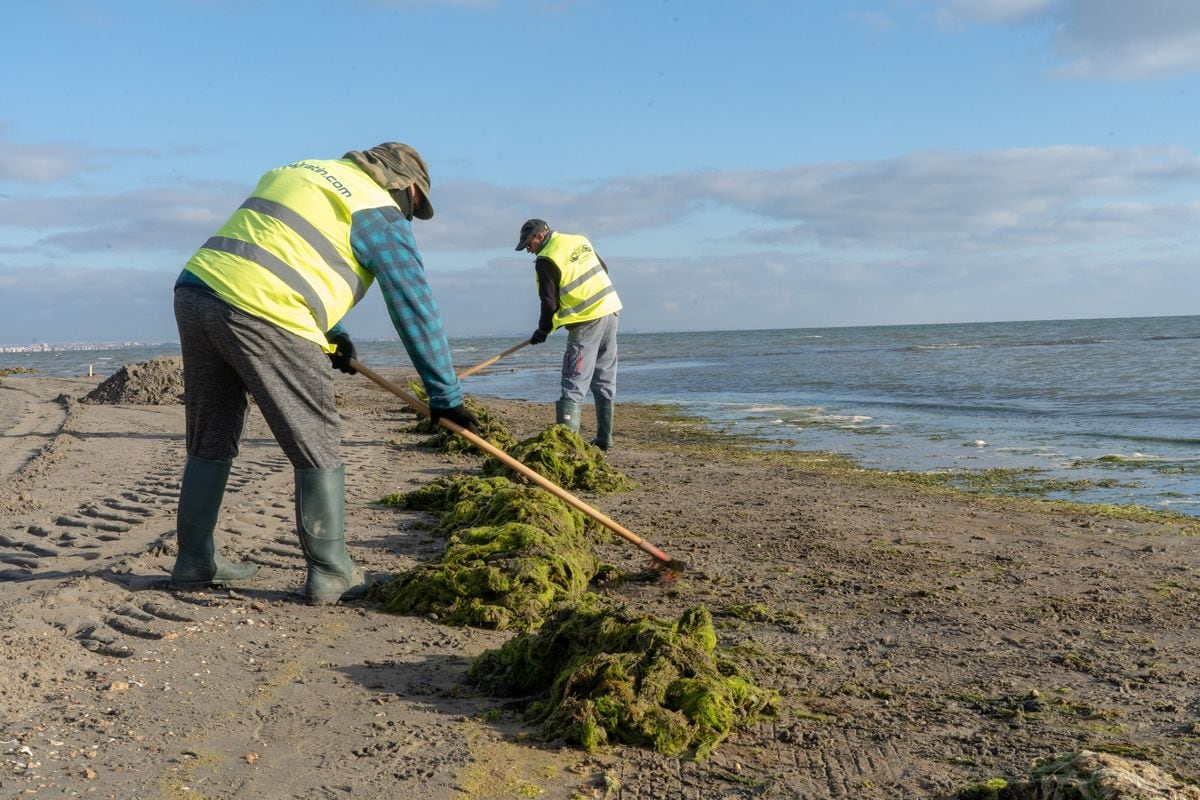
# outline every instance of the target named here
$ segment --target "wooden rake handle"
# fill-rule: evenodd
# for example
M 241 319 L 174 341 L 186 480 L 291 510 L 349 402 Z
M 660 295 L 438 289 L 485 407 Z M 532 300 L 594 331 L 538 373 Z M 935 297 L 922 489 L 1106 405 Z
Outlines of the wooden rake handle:
M 457 378 L 461 379 L 475 373 L 531 344 L 530 340 L 525 340 L 501 353 L 462 371 L 457 374 Z
M 463 437 L 481 450 L 493 456 L 515 471 L 649 554 L 663 566 L 673 567 L 673 560 L 657 547 L 622 526 L 601 512 L 562 488 L 476 434 L 445 418 L 438 418 L 438 424 L 454 433 Z M 394 394 L 418 412 L 426 416 L 431 416 L 429 406 L 381 376 L 355 359 L 351 359 L 349 364 L 352 368 L 383 388 Z

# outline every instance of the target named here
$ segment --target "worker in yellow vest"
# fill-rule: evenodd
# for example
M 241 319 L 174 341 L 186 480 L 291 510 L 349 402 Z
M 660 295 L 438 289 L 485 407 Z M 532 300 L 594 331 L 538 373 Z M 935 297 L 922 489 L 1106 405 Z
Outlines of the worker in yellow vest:
M 556 421 L 578 432 L 580 428 L 580 408 L 588 389 L 592 392 L 596 408 L 597 434 L 592 443 L 605 450 L 612 447 L 618 354 L 617 341 L 618 317 L 622 305 L 610 278 L 607 266 L 584 236 L 554 232 L 545 220 L 534 218 L 522 224 L 516 251 L 526 250 L 535 255 L 535 270 L 540 301 L 539 322 L 530 339 L 531 344 L 541 344 L 558 327 L 566 328 L 568 333 L 561 374 L 561 396 L 556 405 Z
M 365 151 L 350 151 L 338 160 L 299 160 L 265 173 L 251 195 L 187 263 L 175 285 L 174 306 L 183 359 L 187 455 L 177 513 L 178 552 L 170 583 L 181 588 L 249 580 L 258 567 L 226 560 L 215 548 L 214 533 L 225 488 L 252 397 L 294 469 L 296 526 L 308 569 L 303 597 L 311 604 L 328 604 L 365 595 L 369 583 L 348 554 L 344 530 L 344 466 L 339 455 L 340 434 L 331 367 L 352 374 L 356 348 L 340 321 L 377 279 L 392 321 L 425 387 L 434 419 L 443 417 L 475 431 L 478 421 L 465 407 L 438 308 L 427 283 L 409 222 L 433 217 L 428 169 L 415 148 L 391 141 Z

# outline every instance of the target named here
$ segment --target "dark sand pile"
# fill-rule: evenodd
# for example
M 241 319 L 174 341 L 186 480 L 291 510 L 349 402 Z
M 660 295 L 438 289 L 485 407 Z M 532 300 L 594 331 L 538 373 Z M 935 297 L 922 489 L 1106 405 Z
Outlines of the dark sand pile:
M 82 402 L 91 404 L 170 405 L 182 403 L 183 394 L 182 360 L 178 357 L 163 357 L 144 362 L 122 366 L 120 370 L 103 382 L 83 398 Z

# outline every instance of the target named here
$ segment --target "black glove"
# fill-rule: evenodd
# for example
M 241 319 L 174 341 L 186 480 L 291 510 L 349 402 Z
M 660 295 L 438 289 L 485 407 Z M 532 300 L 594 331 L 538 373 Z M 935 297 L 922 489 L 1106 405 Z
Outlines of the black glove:
M 435 425 L 441 418 L 455 423 L 461 427 L 477 434 L 479 430 L 479 421 L 471 411 L 466 408 L 463 403 L 453 407 L 443 409 L 430 407 L 430 416 Z
M 355 346 L 346 331 L 341 331 L 328 341 L 336 346 L 336 350 L 328 355 L 333 367 L 347 374 L 355 374 L 356 370 L 350 366 L 351 359 L 357 359 L 357 354 Z
M 530 338 L 530 344 L 535 345 L 542 343 L 546 340 L 548 333 L 543 331 L 539 328 L 533 332 Z

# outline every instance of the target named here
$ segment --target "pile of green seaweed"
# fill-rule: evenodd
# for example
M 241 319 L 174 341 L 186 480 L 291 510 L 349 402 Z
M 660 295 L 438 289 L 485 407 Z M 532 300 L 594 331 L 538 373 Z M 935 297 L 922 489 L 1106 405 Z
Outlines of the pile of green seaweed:
M 441 518 L 436 530 L 449 534 L 442 557 L 400 575 L 377 591 L 386 608 L 391 612 L 435 614 L 444 623 L 499 629 L 536 630 L 555 605 L 580 598 L 600 566 L 587 540 L 591 527 L 583 515 L 542 489 L 514 484 L 503 478 L 458 477 L 441 479 L 408 495 L 384 497 L 382 504 L 428 511 Z
M 422 417 L 412 428 L 413 433 L 429 434 L 430 438 L 425 442 L 427 446 L 446 453 L 471 454 L 478 452 L 474 445 L 464 438 L 435 423 L 429 417 Z M 478 421 L 478 435 L 499 449 L 507 450 L 515 445 L 516 441 L 503 423 L 494 418 L 486 408 L 472 398 L 468 396 L 463 398 L 465 407 L 473 413 Z M 409 388 L 423 400 L 427 400 L 427 396 L 420 384 L 410 384 Z
M 475 660 L 468 675 L 483 690 L 505 696 L 541 695 L 528 706 L 528 719 L 541 725 L 546 739 L 563 739 L 591 751 L 610 743 L 645 745 L 667 755 L 704 759 L 734 728 L 775 712 L 779 694 L 757 686 L 747 673 L 719 653 L 710 613 L 702 605 L 686 610 L 677 621 L 667 622 L 633 614 L 592 594 L 582 602 L 562 609 L 536 633 L 522 634 Z
M 429 614 L 441 623 L 520 631 L 501 648 L 484 654 L 471 666 L 470 677 L 482 690 L 526 699 L 528 715 L 548 739 L 562 739 L 592 751 L 611 742 L 650 746 L 662 753 L 702 759 L 737 726 L 774 712 L 778 694 L 756 686 L 747 673 L 718 651 L 710 613 L 702 607 L 691 608 L 674 622 L 633 615 L 621 605 L 588 590 L 602 568 L 592 548 L 606 534 L 595 522 L 544 489 L 508 479 L 513 474 L 496 459 L 487 459 L 480 477 L 462 475 L 438 479 L 414 492 L 382 498 L 382 504 L 430 513 L 438 519 L 434 532 L 448 536 L 442 557 L 400 575 L 374 591 L 389 612 Z M 512 446 L 510 454 L 567 490 L 617 491 L 634 485 L 604 461 L 602 452 L 562 425 Z
M 590 491 L 599 494 L 612 493 L 637 488 L 635 484 L 606 462 L 600 449 L 584 440 L 575 432 L 563 425 L 553 425 L 539 435 L 519 442 L 508 451 L 511 456 L 561 487 L 570 490 Z M 514 471 L 494 457 L 488 456 L 481 471 L 486 476 L 514 477 Z

